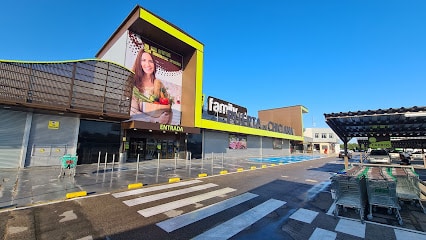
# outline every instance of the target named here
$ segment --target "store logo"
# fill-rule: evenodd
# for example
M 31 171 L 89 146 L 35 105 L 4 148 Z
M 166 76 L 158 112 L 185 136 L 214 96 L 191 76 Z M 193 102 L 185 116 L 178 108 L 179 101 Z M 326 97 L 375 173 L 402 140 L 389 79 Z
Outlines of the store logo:
M 291 127 L 269 121 L 266 125 L 262 125 L 260 119 L 258 118 L 247 116 L 230 111 L 228 111 L 227 116 L 227 123 L 244 126 L 260 129 L 276 132 L 281 133 L 292 135 L 294 135 L 294 129 Z
M 219 116 L 224 118 L 227 117 L 228 110 L 238 114 L 242 114 L 246 115 L 247 113 L 247 109 L 237 105 L 209 96 L 207 101 L 208 103 L 207 110 L 209 115 L 214 115 Z

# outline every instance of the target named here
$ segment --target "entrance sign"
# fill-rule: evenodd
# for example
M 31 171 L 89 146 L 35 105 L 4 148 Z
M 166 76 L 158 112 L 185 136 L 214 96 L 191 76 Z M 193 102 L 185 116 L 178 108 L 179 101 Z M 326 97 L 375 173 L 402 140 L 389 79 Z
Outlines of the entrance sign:
M 184 128 L 182 126 L 172 125 L 160 124 L 160 130 L 164 131 L 179 132 L 184 132 Z

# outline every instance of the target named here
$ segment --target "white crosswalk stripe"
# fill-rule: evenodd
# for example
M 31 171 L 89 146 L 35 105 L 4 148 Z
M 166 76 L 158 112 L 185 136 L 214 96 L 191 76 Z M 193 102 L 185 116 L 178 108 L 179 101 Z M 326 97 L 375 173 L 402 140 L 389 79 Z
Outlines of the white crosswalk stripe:
M 157 223 L 157 225 L 167 232 L 171 232 L 205 218 L 230 208 L 258 196 L 258 195 L 250 193 L 244 193 L 244 194 L 231 198 L 209 206 L 187 213 L 161 222 Z
M 126 205 L 131 206 L 133 206 L 145 203 L 154 201 L 171 197 L 178 196 L 184 194 L 202 190 L 218 186 L 217 184 L 210 183 L 198 186 L 194 186 L 187 188 L 184 189 L 171 191 L 143 197 L 141 197 L 134 199 L 123 201 Z
M 193 238 L 194 240 L 219 239 L 228 239 L 240 232 L 273 211 L 285 204 L 286 202 L 273 199 L 269 199 L 269 200 L 229 220 Z
M 194 196 L 163 204 L 148 208 L 147 209 L 139 210 L 138 213 L 145 217 L 149 217 L 175 209 L 193 204 L 218 196 L 224 195 L 231 192 L 236 191 L 236 189 L 230 188 L 224 188 L 222 189 L 221 189 L 206 193 Z
M 203 181 L 197 180 L 192 180 L 190 181 L 186 181 L 174 183 L 166 185 L 163 185 L 146 188 L 137 189 L 123 192 L 112 194 L 115 198 L 119 198 L 129 196 L 140 194 L 147 193 L 155 191 L 163 190 L 172 188 L 177 187 L 185 186 L 197 183 L 201 183 Z

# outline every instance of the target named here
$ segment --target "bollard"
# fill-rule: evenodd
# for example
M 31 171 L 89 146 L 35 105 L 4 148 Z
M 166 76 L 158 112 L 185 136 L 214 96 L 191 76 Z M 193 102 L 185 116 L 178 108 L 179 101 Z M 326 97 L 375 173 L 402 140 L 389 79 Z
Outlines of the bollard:
M 156 179 L 156 183 L 158 183 L 159 174 L 160 170 L 159 172 L 160 166 L 160 153 L 158 153 L 157 156 L 157 168 Z
M 139 171 L 139 166 L 140 154 L 137 155 L 137 161 L 136 172 L 137 176 Z
M 98 159 L 97 170 L 97 174 L 99 171 L 100 163 L 101 153 L 99 150 Z
M 175 153 L 175 168 L 174 168 L 176 171 L 177 167 L 177 155 Z
M 115 159 L 115 154 L 113 154 L 112 163 L 112 171 L 114 169 Z
M 214 162 L 212 157 L 211 162 L 211 175 L 214 175 L 214 164 L 213 166 Z
M 222 151 L 222 170 L 224 167 L 224 153 Z
M 105 157 L 104 169 L 104 173 L 105 173 L 107 166 L 107 155 L 108 155 L 106 152 Z
M 201 160 L 201 170 L 205 169 L 204 168 L 203 166 L 204 164 L 203 157 Z

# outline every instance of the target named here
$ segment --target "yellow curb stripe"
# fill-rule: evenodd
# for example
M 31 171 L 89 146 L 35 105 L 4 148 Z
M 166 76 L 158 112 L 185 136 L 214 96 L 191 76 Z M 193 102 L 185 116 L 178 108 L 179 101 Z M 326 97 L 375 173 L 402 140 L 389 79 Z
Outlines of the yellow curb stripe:
M 224 170 L 220 171 L 221 176 L 223 174 L 227 174 L 229 172 L 227 170 Z
M 270 166 L 276 166 L 276 164 L 270 164 Z
M 169 178 L 169 183 L 171 183 L 180 182 L 180 178 Z
M 268 166 L 265 164 L 264 164 L 260 167 L 265 168 Z
M 241 172 L 245 169 L 242 168 L 237 168 L 237 172 Z
M 87 195 L 87 192 L 85 191 L 78 191 L 80 192 L 75 192 L 67 193 L 66 196 L 67 199 L 78 197 L 85 196 Z
M 256 166 L 251 166 L 250 168 L 251 170 L 255 170 L 256 168 Z
M 207 175 L 207 173 L 199 173 L 201 174 L 198 174 L 198 177 L 202 178 L 200 177 L 206 177 Z
M 140 188 L 144 185 L 141 183 L 134 183 L 132 184 L 128 184 L 128 189 L 135 189 Z

